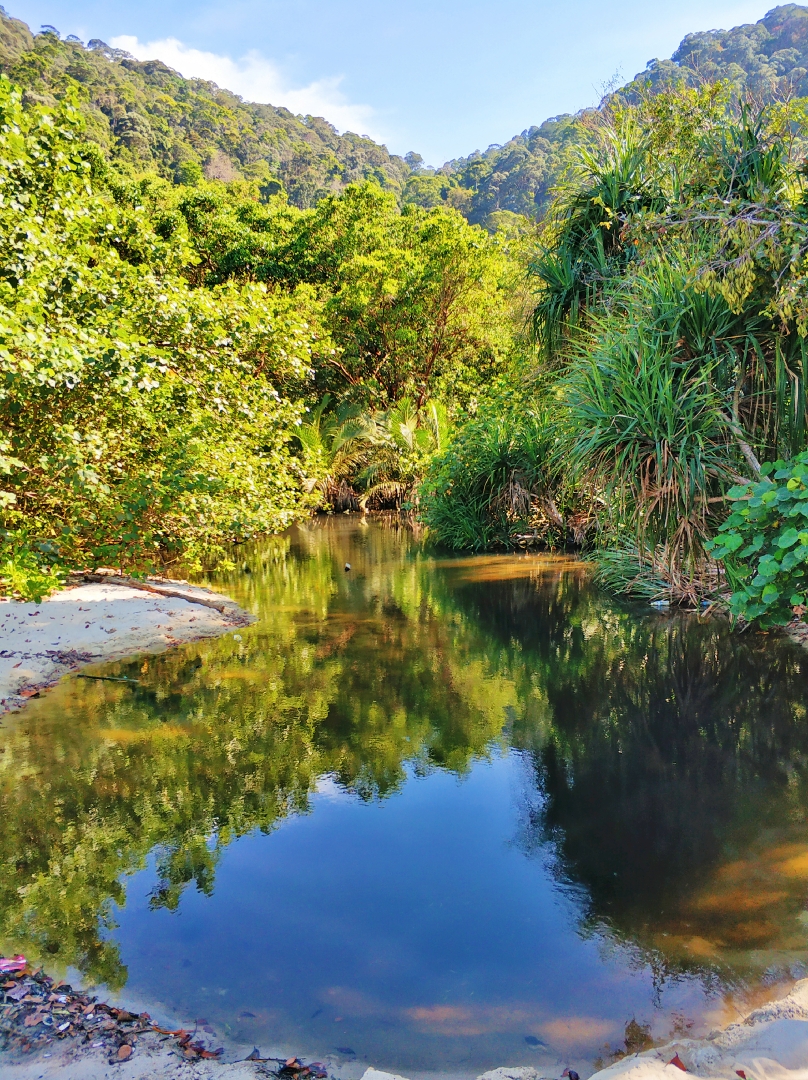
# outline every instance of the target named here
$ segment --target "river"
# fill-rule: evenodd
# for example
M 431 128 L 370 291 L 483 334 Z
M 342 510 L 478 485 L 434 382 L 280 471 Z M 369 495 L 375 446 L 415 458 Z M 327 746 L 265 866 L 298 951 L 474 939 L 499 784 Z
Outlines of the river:
M 443 557 L 422 546 L 401 523 L 344 517 L 317 521 L 239 553 L 237 568 L 209 580 L 258 616 L 256 624 L 225 637 L 96 670 L 137 681 L 121 683 L 69 678 L 0 728 L 0 945 L 139 1001 L 160 1003 L 240 1044 L 410 1073 L 444 1071 L 471 1076 L 499 1064 L 583 1068 L 672 1033 L 703 1033 L 808 971 L 808 653 L 779 638 L 731 633 L 725 621 L 652 611 L 603 596 L 574 559 L 537 555 Z

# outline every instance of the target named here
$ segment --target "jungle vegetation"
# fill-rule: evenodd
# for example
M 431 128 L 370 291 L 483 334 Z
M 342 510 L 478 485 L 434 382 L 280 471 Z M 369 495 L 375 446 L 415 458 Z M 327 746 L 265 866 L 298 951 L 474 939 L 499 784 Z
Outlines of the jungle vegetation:
M 765 622 L 783 622 L 805 610 L 806 503 L 805 279 L 808 238 L 804 181 L 805 102 L 801 98 L 765 105 L 718 83 L 645 95 L 635 104 L 617 97 L 583 126 L 581 146 L 566 183 L 559 185 L 528 272 L 536 290 L 531 325 L 539 353 L 530 394 L 519 409 L 519 429 L 507 420 L 514 398 L 501 390 L 491 410 L 506 421 L 499 438 L 492 423 L 469 444 L 459 439 L 435 461 L 424 489 L 424 517 L 446 541 L 459 547 L 469 544 L 469 520 L 485 520 L 489 533 L 472 524 L 470 532 L 488 543 L 497 535 L 504 543 L 533 519 L 536 536 L 558 528 L 557 508 L 576 540 L 584 533 L 605 584 L 653 598 L 698 602 L 730 586 L 733 611 Z
M 437 446 L 447 423 L 441 397 L 468 406 L 479 382 L 503 367 L 512 347 L 511 317 L 516 277 L 506 243 L 469 224 L 453 209 L 398 208 L 393 196 L 374 184 L 355 185 L 301 212 L 279 194 L 263 200 L 257 183 L 177 185 L 151 173 L 134 180 L 113 169 L 91 141 L 78 108 L 68 101 L 55 108 L 25 101 L 20 89 L 0 80 L 0 235 L 0 345 L 2 360 L 3 573 L 7 588 L 36 595 L 56 582 L 66 566 L 111 565 L 134 569 L 214 558 L 221 545 L 279 529 L 318 506 L 337 448 L 323 423 L 319 444 L 313 436 L 327 396 L 362 429 L 358 461 L 373 446 L 375 460 L 365 462 L 369 483 L 383 492 L 397 484 L 412 487 L 419 470 L 396 450 L 410 439 L 416 459 L 426 451 L 423 431 L 431 417 Z
M 449 205 L 472 221 L 492 228 L 515 215 L 536 219 L 543 217 L 551 200 L 551 193 L 566 170 L 568 147 L 577 141 L 577 117 L 565 114 L 534 125 L 505 142 L 430 169 L 416 152 L 399 157 L 367 138 L 349 132 L 340 136 L 322 117 L 295 117 L 286 109 L 243 102 L 237 95 L 203 80 L 184 78 L 159 61 L 141 62 L 99 40 L 62 39 L 52 26 L 35 35 L 23 21 L 11 18 L 0 7 L 0 69 L 35 101 L 52 104 L 74 90 L 91 138 L 121 170 L 148 170 L 170 179 L 256 180 L 269 192 L 283 186 L 292 204 L 304 209 L 351 183 L 373 180 L 400 200 L 426 207 Z M 671 59 L 653 60 L 617 94 L 633 100 L 649 87 L 652 91 L 723 81 L 737 93 L 750 92 L 762 99 L 808 94 L 808 9 L 798 4 L 778 5 L 757 23 L 687 35 Z
M 0 573 L 5 591 L 38 597 L 70 569 L 110 564 L 132 572 L 214 564 L 233 543 L 278 530 L 316 509 L 405 508 L 421 518 L 433 540 L 457 549 L 577 545 L 589 554 L 606 586 L 692 605 L 722 597 L 738 615 L 770 624 L 803 614 L 808 540 L 805 361 L 808 225 L 807 106 L 796 80 L 808 10 L 791 5 L 720 38 L 706 78 L 696 64 L 714 37 L 683 45 L 665 79 L 651 75 L 609 95 L 598 109 L 548 122 L 524 137 L 548 163 L 538 225 L 527 217 L 528 204 L 488 198 L 482 157 L 434 174 L 414 156 L 369 168 L 374 144 L 354 169 L 345 156 L 356 137 L 331 135 L 337 170 L 327 175 L 300 149 L 320 123 L 243 102 L 213 86 L 45 30 L 37 35 L 4 14 L 0 92 L 0 297 L 2 527 Z M 518 166 L 502 164 L 499 185 L 512 183 Z M 720 69 L 718 52 L 734 55 L 738 70 Z M 225 151 L 238 168 L 207 167 Z

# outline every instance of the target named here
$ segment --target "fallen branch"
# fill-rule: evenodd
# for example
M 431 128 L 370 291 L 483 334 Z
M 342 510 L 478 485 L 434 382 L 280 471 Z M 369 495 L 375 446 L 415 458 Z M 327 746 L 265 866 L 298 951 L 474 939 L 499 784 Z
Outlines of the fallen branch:
M 83 679 L 99 681 L 108 681 L 119 682 L 139 686 L 140 684 L 139 680 L 134 680 L 124 677 L 99 676 L 84 674 L 79 674 L 75 677 Z
M 103 574 L 83 573 L 75 575 L 87 583 L 101 583 L 117 585 L 171 598 L 176 598 L 211 608 L 222 614 L 241 621 L 241 616 L 237 614 L 240 610 L 234 602 L 226 600 L 221 600 L 190 594 L 181 590 L 156 586 L 127 576 Z

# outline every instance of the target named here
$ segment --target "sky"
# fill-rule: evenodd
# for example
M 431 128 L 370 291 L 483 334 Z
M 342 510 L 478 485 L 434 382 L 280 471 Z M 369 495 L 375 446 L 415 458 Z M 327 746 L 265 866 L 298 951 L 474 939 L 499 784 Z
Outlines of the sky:
M 628 81 L 653 58 L 669 57 L 686 33 L 758 21 L 774 4 L 744 0 L 565 0 L 259 0 L 4 0 L 8 13 L 27 22 L 34 31 L 47 24 L 84 41 L 97 37 L 142 59 L 160 59 L 187 76 L 208 78 L 248 99 L 325 117 L 338 128 L 372 136 L 397 154 L 415 150 L 432 166 L 502 142 L 551 116 L 596 104 L 612 80 Z

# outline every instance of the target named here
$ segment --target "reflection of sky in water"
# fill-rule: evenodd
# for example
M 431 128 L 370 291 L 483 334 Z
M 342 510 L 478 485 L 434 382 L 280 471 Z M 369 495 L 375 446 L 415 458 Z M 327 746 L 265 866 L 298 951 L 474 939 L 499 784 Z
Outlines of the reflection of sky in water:
M 472 1075 L 493 1064 L 536 1064 L 554 1075 L 622 1043 L 627 1023 L 635 1019 L 661 1038 L 693 1021 L 693 1032 L 734 1016 L 733 998 L 749 1001 L 803 968 L 808 952 L 808 678 L 808 657 L 790 645 L 753 635 L 730 636 L 722 622 L 653 614 L 599 597 L 570 559 L 537 557 L 438 558 L 421 551 L 405 530 L 341 520 L 300 529 L 244 554 L 245 565 L 217 582 L 260 617 L 255 625 L 234 636 L 111 667 L 140 685 L 69 680 L 0 730 L 0 948 L 19 948 L 55 967 L 73 966 L 139 1000 L 168 1002 L 184 1020 L 202 1018 L 240 1042 L 325 1057 L 355 1054 L 391 1070 L 452 1069 Z
M 621 1037 L 627 1017 L 653 1018 L 651 978 L 647 970 L 629 971 L 622 953 L 606 958 L 598 935 L 583 942 L 575 930 L 579 913 L 575 898 L 559 891 L 542 857 L 530 859 L 512 842 L 519 830 L 517 790 L 528 780 L 518 754 L 511 752 L 477 765 L 463 781 L 442 772 L 411 778 L 398 795 L 368 804 L 343 793 L 327 778 L 308 815 L 291 818 L 270 836 L 252 835 L 232 844 L 222 856 L 212 897 L 187 893 L 178 914 L 149 911 L 148 898 L 156 878 L 147 870 L 130 884 L 126 909 L 116 913 L 132 988 L 152 991 L 215 1023 L 227 1020 L 240 1041 L 268 1042 L 280 1030 L 290 1051 L 302 1045 L 321 1056 L 347 1045 L 376 1063 L 416 1068 L 442 1064 L 475 1068 L 505 1060 L 550 1062 Z M 683 985 L 665 1005 L 694 1006 L 699 996 Z M 524 1036 L 537 1036 L 551 1051 L 530 1050 Z

